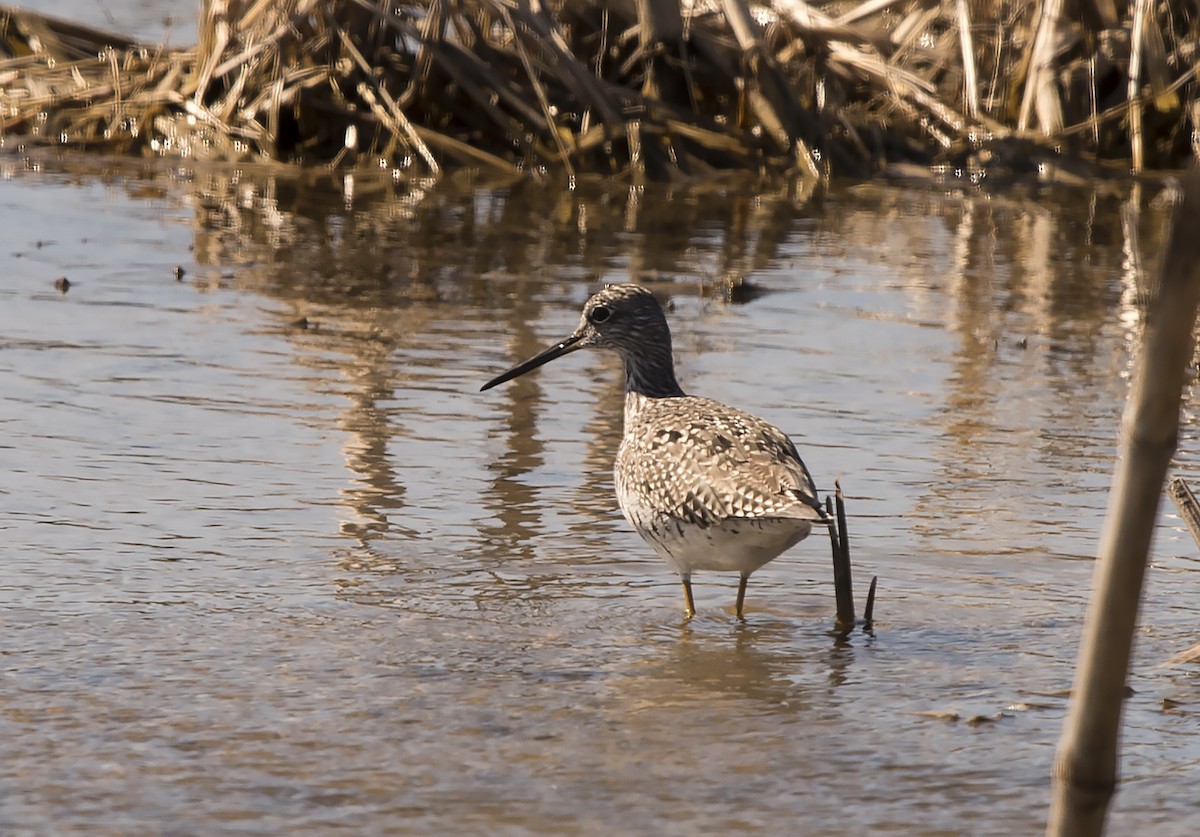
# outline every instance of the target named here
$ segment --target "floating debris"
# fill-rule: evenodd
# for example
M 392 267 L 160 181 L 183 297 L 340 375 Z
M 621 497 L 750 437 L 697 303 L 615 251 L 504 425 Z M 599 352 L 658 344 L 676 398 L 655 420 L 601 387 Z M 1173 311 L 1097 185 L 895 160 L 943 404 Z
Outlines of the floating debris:
M 1005 713 L 999 712 L 992 715 L 977 715 L 969 717 L 965 722 L 967 726 L 974 727 L 982 726 L 993 723 L 1005 717 Z
M 957 722 L 961 716 L 957 711 L 951 710 L 924 710 L 911 713 L 916 716 L 951 722 Z

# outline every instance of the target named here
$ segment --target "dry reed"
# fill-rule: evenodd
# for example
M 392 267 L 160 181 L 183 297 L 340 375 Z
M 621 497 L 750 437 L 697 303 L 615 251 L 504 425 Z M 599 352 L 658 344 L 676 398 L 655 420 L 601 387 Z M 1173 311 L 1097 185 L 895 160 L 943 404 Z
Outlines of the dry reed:
M 428 0 L 398 4 L 381 0 L 206 0 L 195 49 L 143 47 L 124 38 L 15 8 L 0 8 L 0 137 L 106 151 L 225 160 L 268 160 L 303 165 L 383 167 L 402 177 L 439 176 L 446 168 L 467 166 L 540 176 L 598 174 L 628 179 L 698 179 L 725 170 L 787 173 L 815 183 L 835 173 L 864 178 L 895 162 L 948 167 L 978 174 L 1033 171 L 1058 161 L 1136 171 L 1181 168 L 1200 144 L 1198 9 L 1164 0 L 986 1 L 868 0 L 852 3 L 776 0 L 769 8 L 735 0 L 702 3 L 671 0 Z

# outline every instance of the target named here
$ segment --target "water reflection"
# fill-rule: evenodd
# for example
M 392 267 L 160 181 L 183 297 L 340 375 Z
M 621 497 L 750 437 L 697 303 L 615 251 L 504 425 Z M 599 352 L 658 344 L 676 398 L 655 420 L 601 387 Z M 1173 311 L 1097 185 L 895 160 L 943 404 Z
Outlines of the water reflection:
M 1018 196 L 946 195 L 861 185 L 812 203 L 788 189 L 760 194 L 728 186 L 707 194 L 603 187 L 550 191 L 523 183 L 488 192 L 467 181 L 437 189 L 358 186 L 349 208 L 337 193 L 269 179 L 261 186 L 210 176 L 200 185 L 197 261 L 253 265 L 240 282 L 286 302 L 288 313 L 327 325 L 320 333 L 341 355 L 347 381 L 358 381 L 344 425 L 360 437 L 347 458 L 364 479 L 349 502 L 363 521 L 363 537 L 421 531 L 404 521 L 404 478 L 385 453 L 390 439 L 421 436 L 423 419 L 374 408 L 401 389 L 435 383 L 467 393 L 476 379 L 531 354 L 570 329 L 577 303 L 601 281 L 630 279 L 649 284 L 689 316 L 705 310 L 715 331 L 680 335 L 680 353 L 730 349 L 730 309 L 696 308 L 708 296 L 737 301 L 761 283 L 763 311 L 793 304 L 780 295 L 816 287 L 823 320 L 939 328 L 956 342 L 908 362 L 932 365 L 927 420 L 936 466 L 918 481 L 908 509 L 896 508 L 870 478 L 859 484 L 868 517 L 901 513 L 929 541 L 979 555 L 1041 551 L 1085 557 L 1088 545 L 1070 547 L 1072 519 L 1105 488 L 1113 439 L 1079 429 L 1116 422 L 1124 394 L 1129 345 L 1137 328 L 1136 301 L 1147 257 L 1129 258 L 1129 247 L 1156 246 L 1164 210 L 1139 192 L 1044 196 L 1039 204 Z M 584 542 L 611 503 L 607 477 L 619 430 L 619 388 L 611 367 L 602 360 L 576 361 L 568 369 L 523 379 L 497 395 L 507 419 L 488 435 L 490 484 L 482 494 L 484 550 L 529 559 L 537 534 L 562 527 Z M 882 397 L 886 416 L 901 383 L 870 376 L 867 393 L 834 396 L 855 421 L 870 423 Z M 551 414 L 575 419 L 583 437 L 576 480 L 556 472 L 554 485 L 535 484 L 578 437 L 543 432 Z M 842 343 L 835 329 L 805 310 L 792 325 L 756 316 L 779 352 L 811 330 Z M 850 357 L 822 369 L 796 368 L 796 373 L 865 377 Z M 1022 501 L 1031 481 L 1059 489 L 1034 512 Z M 829 266 L 857 262 L 866 273 L 821 275 Z M 544 510 L 565 504 L 574 513 L 562 517 Z M 821 439 L 845 438 L 833 422 Z M 871 468 L 884 472 L 900 464 L 876 461 Z M 451 330 L 468 327 L 467 343 Z M 348 331 L 360 339 L 333 341 Z
M 538 405 L 543 399 L 540 379 L 526 375 L 502 392 L 512 422 L 500 431 L 500 437 L 493 436 L 488 440 L 495 454 L 486 465 L 492 476 L 483 498 L 485 508 L 493 514 L 496 522 L 485 522 L 482 532 L 488 537 L 486 547 L 496 557 L 513 554 L 527 560 L 532 558 L 531 544 L 537 531 L 539 492 L 525 480 L 545 463 L 545 443 L 537 432 Z M 542 344 L 529 327 L 541 318 L 541 305 L 529 297 L 517 296 L 504 313 L 502 319 L 515 357 L 529 357 L 541 350 Z
M 1105 490 L 1114 433 L 1090 433 L 1091 426 L 1116 428 L 1147 264 L 1153 264 L 1169 202 L 1141 190 L 1025 196 L 960 195 L 858 186 L 813 201 L 786 188 L 762 194 L 727 183 L 707 193 L 588 186 L 572 193 L 519 183 L 481 190 L 468 177 L 437 189 L 358 178 L 353 200 L 321 183 L 227 171 L 190 174 L 196 215 L 196 284 L 251 289 L 279 302 L 275 312 L 297 346 L 296 362 L 340 373 L 346 463 L 362 478 L 347 491 L 347 532 L 361 538 L 429 535 L 434 525 L 408 516 L 407 463 L 397 462 L 398 447 L 428 441 L 426 431 L 470 420 L 455 413 L 477 380 L 569 331 L 578 302 L 601 281 L 630 279 L 649 284 L 679 309 L 679 355 L 700 359 L 699 387 L 708 373 L 736 393 L 738 380 L 718 354 L 747 347 L 789 370 L 784 389 L 816 388 L 824 403 L 806 396 L 800 410 L 838 410 L 840 422 L 812 414 L 815 442 L 839 450 L 835 473 L 855 474 L 865 519 L 902 516 L 929 541 L 971 553 L 1041 551 L 1083 557 L 1090 551 L 1058 536 Z M 594 359 L 518 382 L 496 398 L 507 418 L 487 433 L 489 481 L 477 519 L 495 556 L 528 552 L 537 534 L 559 525 L 584 540 L 611 503 L 607 476 L 619 431 L 619 385 L 606 360 Z M 914 469 L 882 429 L 868 426 L 880 420 L 901 437 L 929 437 L 934 467 Z M 535 484 L 579 438 L 577 479 L 558 473 L 554 485 Z M 742 300 L 749 285 L 768 294 L 752 303 L 753 325 L 706 298 Z M 876 372 L 897 335 L 910 343 L 895 374 L 918 387 Z M 788 354 L 845 345 L 844 329 L 854 328 L 857 354 L 839 348 L 811 366 Z M 886 495 L 897 471 L 909 474 L 908 508 Z M 1022 502 L 1031 483 L 1058 490 L 1034 512 Z M 873 448 L 873 462 L 843 447 L 847 429 Z M 447 414 L 424 415 L 428 390 L 440 391 Z M 542 430 L 553 414 L 576 421 L 579 434 L 564 435 L 561 422 Z M 573 513 L 547 525 L 544 509 L 550 500 Z M 912 328 L 933 328 L 953 341 L 913 335 Z M 456 439 L 445 435 L 440 446 L 453 459 Z M 812 387 L 816 384 L 861 381 L 856 386 Z
M 1124 397 L 1130 345 L 1137 325 L 1136 309 L 1122 287 L 1145 281 L 1127 263 L 1119 247 L 1093 247 L 1095 241 L 1120 241 L 1128 206 L 1112 196 L 1092 195 L 1084 215 L 1064 206 L 987 198 L 970 200 L 903 197 L 896 208 L 893 226 L 912 232 L 904 249 L 917 255 L 911 270 L 900 258 L 901 280 L 913 317 L 954 334 L 941 402 L 931 417 L 941 431 L 935 440 L 938 471 L 915 499 L 917 529 L 945 546 L 958 541 L 962 550 L 983 554 L 1044 549 L 1050 539 L 1052 553 L 1083 556 L 1089 552 L 1057 541 L 1056 534 L 1073 527 L 1075 514 L 1095 503 L 1095 493 L 1104 490 L 1115 444 L 1112 436 Z M 912 219 L 927 213 L 943 218 L 944 225 L 914 224 Z M 1026 503 L 1032 485 L 1038 485 L 1040 503 L 1035 509 Z M 851 241 L 866 237 L 868 230 L 853 228 L 845 232 Z M 1084 429 L 1096 426 L 1113 429 L 1099 436 Z M 987 530 L 972 533 L 971 515 Z M 926 253 L 945 253 L 931 264 Z
M 365 541 L 385 534 L 420 535 L 421 528 L 405 523 L 406 485 L 387 448 L 443 419 L 380 406 L 415 386 L 423 389 L 444 374 L 443 387 L 468 389 L 474 381 L 452 363 L 464 360 L 459 335 L 443 333 L 443 325 L 465 320 L 477 328 L 498 323 L 502 340 L 483 348 L 468 368 L 480 370 L 535 353 L 552 337 L 536 327 L 547 314 L 547 303 L 573 305 L 581 292 L 604 280 L 627 275 L 671 291 L 732 296 L 750 273 L 774 261 L 792 226 L 799 197 L 788 189 L 772 195 L 722 191 L 707 195 L 600 188 L 575 193 L 551 192 L 522 183 L 504 191 L 481 191 L 471 183 L 431 192 L 419 187 L 387 197 L 357 183 L 355 200 L 366 208 L 346 208 L 338 194 L 271 178 L 261 182 L 211 173 L 196 179 L 198 229 L 195 253 L 200 265 L 242 264 L 236 283 L 282 300 L 288 320 L 305 324 L 299 362 L 327 364 L 338 354 L 348 405 L 340 426 L 347 432 L 346 463 L 363 477 L 347 499 L 356 516 L 343 528 Z M 491 483 L 481 498 L 491 520 L 481 520 L 485 552 L 530 558 L 529 544 L 540 529 L 542 495 L 526 478 L 544 465 L 547 442 L 538 431 L 538 419 L 555 397 L 533 376 L 497 394 L 508 406 L 508 426 L 489 439 Z M 585 481 L 570 501 L 577 514 L 567 525 L 584 539 L 597 510 L 612 508 L 608 477 L 619 431 L 620 384 L 607 372 L 589 376 L 599 395 L 586 409 Z M 691 274 L 701 279 L 671 280 Z
M 680 628 L 673 636 L 656 637 L 655 650 L 627 673 L 615 687 L 629 705 L 630 713 L 654 711 L 654 716 L 664 712 L 677 711 L 724 702 L 738 707 L 741 712 L 776 712 L 798 713 L 811 708 L 810 688 L 817 684 L 806 682 L 806 670 L 813 666 L 796 647 L 780 648 L 778 633 L 795 627 L 782 620 L 771 627 L 740 627 L 717 631 L 706 625 Z
M 383 820 L 431 830 L 609 830 L 780 829 L 801 819 L 823 832 L 1018 833 L 1037 830 L 1090 568 L 1097 539 L 1145 273 L 1153 267 L 1167 205 L 1158 192 L 965 194 L 858 184 L 814 199 L 785 189 L 761 195 L 728 183 L 704 193 L 585 186 L 575 193 L 469 180 L 410 188 L 358 177 L 352 198 L 326 184 L 234 171 L 91 170 L 75 164 L 48 188 L 85 190 L 98 174 L 131 205 L 174 201 L 171 220 L 140 217 L 133 233 L 64 255 L 12 238 L 9 253 L 41 286 L 0 285 L 6 326 L 0 365 L 14 409 L 4 496 L 13 499 L 6 658 L 14 688 L 0 723 L 26 796 L 73 823 L 187 810 L 182 830 L 209 831 L 216 820 L 362 833 Z M 616 513 L 610 473 L 622 418 L 616 360 L 583 352 L 482 396 L 480 383 L 572 330 L 585 295 L 603 280 L 647 283 L 669 303 L 683 385 L 766 416 L 795 435 L 823 488 L 839 475 L 848 492 L 859 583 L 881 575 L 878 636 L 831 641 L 828 548 L 813 538 L 755 576 L 748 624 L 732 619 L 733 579 L 698 577 L 699 619 L 682 625 L 677 582 Z M 1194 546 L 1166 524 L 1150 583 L 1125 755 L 1138 782 L 1123 789 L 1114 827 L 1159 814 L 1161 793 L 1185 797 L 1197 758 L 1195 715 L 1162 699 L 1191 700 L 1185 672 L 1154 667 L 1192 640 Z M 96 762 L 122 765 L 137 795 L 113 786 L 82 810 L 55 784 Z M 64 298 L 49 285 L 63 261 L 81 278 Z M 1187 426 L 1178 465 L 1194 473 L 1195 426 Z M 146 261 L 165 225 L 183 244 Z M 930 711 L 994 719 L 978 726 L 934 719 Z M 170 275 L 190 240 L 195 247 L 182 284 Z M 1194 831 L 1195 813 L 1180 802 L 1166 808 Z M 5 178 L 30 177 L 9 157 Z M 52 209 L 81 224 L 61 196 Z

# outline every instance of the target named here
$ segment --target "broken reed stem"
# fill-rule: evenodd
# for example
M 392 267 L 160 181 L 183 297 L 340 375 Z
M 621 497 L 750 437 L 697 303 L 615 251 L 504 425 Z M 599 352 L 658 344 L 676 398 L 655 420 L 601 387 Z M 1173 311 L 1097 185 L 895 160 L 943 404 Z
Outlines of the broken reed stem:
M 399 99 L 399 107 L 406 107 L 415 102 L 428 81 L 433 63 L 432 51 L 435 45 L 441 45 L 445 24 L 445 0 L 437 0 L 432 6 L 421 28 L 413 70 L 408 83 Z M 394 20 L 394 15 L 387 15 L 385 19 Z M 367 5 L 361 0 L 357 0 L 360 6 Z M 378 13 L 378 6 L 371 6 L 373 10 Z
M 559 151 L 559 161 L 563 166 L 571 183 L 575 178 L 575 172 L 570 159 L 570 155 L 559 129 L 548 97 L 522 39 L 517 37 L 514 42 L 529 81 L 534 91 L 541 108 L 545 122 Z M 506 8 L 502 8 L 502 14 L 509 27 L 515 30 L 512 16 Z
M 1145 30 L 1150 9 L 1150 0 L 1136 0 L 1133 19 L 1131 38 L 1131 53 L 1128 74 L 1127 99 L 1130 104 L 1128 115 L 1130 142 L 1131 169 L 1134 174 L 1141 173 L 1143 162 L 1142 113 L 1141 105 L 1135 104 L 1139 98 L 1142 59 L 1145 39 Z
M 1054 77 L 1054 62 L 1058 41 L 1058 33 L 1063 7 L 1063 0 L 1043 0 L 1036 30 L 1027 64 L 1028 69 L 1017 127 L 1019 133 L 1029 129 L 1031 115 L 1036 111 L 1038 124 L 1043 134 L 1052 135 L 1062 128 L 1062 113 Z
M 835 481 L 835 492 L 834 499 L 836 511 L 835 515 L 837 536 L 833 546 L 833 566 L 836 606 L 836 622 L 838 630 L 846 632 L 852 630 L 855 624 L 855 610 L 853 596 L 849 543 L 844 497 L 839 481 Z M 827 508 L 830 501 L 827 496 Z
M 374 81 L 374 91 L 364 82 L 360 82 L 357 89 L 360 96 L 368 105 L 376 117 L 396 135 L 402 137 L 414 148 L 424 161 L 431 175 L 435 177 L 440 176 L 441 168 L 436 159 L 422 140 L 397 103 L 379 83 L 371 67 L 343 30 L 339 29 L 338 34 L 344 47 L 366 76 Z M 379 104 L 377 96 L 387 105 L 386 109 Z
M 957 0 L 957 18 L 963 66 L 963 81 L 967 116 L 977 120 L 979 113 L 976 67 L 974 57 L 974 48 L 971 30 L 970 13 L 968 0 Z
M 1188 528 L 1196 544 L 1200 547 L 1200 506 L 1190 488 L 1182 478 L 1176 477 L 1169 483 L 1168 492 L 1178 511 Z
M 1125 100 L 1102 111 L 1096 115 L 1066 128 L 1059 132 L 1058 137 L 1067 137 L 1090 130 L 1098 132 L 1100 125 L 1106 122 L 1128 118 L 1133 109 L 1140 108 L 1151 101 L 1153 94 L 1137 95 L 1133 100 Z M 1200 75 L 1200 65 L 1194 65 L 1185 70 L 1180 77 L 1164 90 L 1168 93 L 1172 93 L 1177 91 Z

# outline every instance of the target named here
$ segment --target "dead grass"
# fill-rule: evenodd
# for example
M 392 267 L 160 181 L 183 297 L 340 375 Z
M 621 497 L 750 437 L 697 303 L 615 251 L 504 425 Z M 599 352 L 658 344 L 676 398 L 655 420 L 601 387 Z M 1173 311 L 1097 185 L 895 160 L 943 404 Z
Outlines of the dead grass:
M 735 0 L 680 5 L 674 0 L 563 0 L 545 5 L 525 0 L 425 0 L 397 5 L 381 0 L 207 0 L 196 48 L 170 51 L 18 9 L 0 8 L 0 136 L 102 151 L 225 160 L 268 160 L 307 166 L 368 166 L 392 169 L 398 177 L 436 177 L 449 168 L 469 166 L 537 177 L 597 175 L 627 179 L 701 180 L 728 170 L 786 174 L 815 184 L 833 174 L 866 177 L 896 162 L 980 172 L 1033 170 L 1053 163 L 1133 172 L 1180 168 L 1196 153 L 1200 111 L 1197 7 L 1170 2 L 1083 0 L 1067 14 L 1062 1 L 892 0 L 823 4 L 777 0 L 770 9 Z

